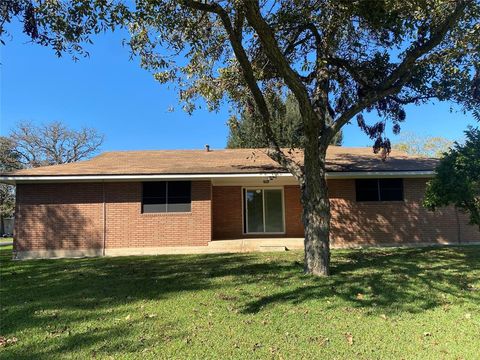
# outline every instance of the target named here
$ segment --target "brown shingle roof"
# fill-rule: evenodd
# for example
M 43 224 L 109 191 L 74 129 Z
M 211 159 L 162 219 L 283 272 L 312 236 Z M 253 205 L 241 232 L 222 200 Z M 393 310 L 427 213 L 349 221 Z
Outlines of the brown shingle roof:
M 270 159 L 263 150 L 255 149 L 221 149 L 208 152 L 204 150 L 169 150 L 147 151 L 124 151 L 106 152 L 89 160 L 73 163 L 20 170 L 7 175 L 23 176 L 124 175 L 168 174 L 227 174 L 244 173 L 283 172 L 279 165 Z M 371 147 L 359 148 L 330 146 L 327 153 L 327 170 L 331 172 L 400 171 L 432 171 L 437 163 L 437 159 L 415 157 L 409 156 L 405 153 L 393 151 L 386 161 L 382 161 L 379 155 L 374 155 Z M 292 155 L 301 162 L 303 154 L 300 150 L 295 150 Z

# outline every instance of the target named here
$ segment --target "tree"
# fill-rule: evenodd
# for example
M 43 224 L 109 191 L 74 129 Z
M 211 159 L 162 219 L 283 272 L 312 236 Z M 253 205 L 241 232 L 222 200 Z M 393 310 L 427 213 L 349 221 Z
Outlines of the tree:
M 4 137 L 0 137 L 0 173 L 8 172 L 14 170 L 21 168 L 21 164 L 19 160 L 19 156 L 14 147 L 14 143 L 8 138 Z M 13 216 L 15 207 L 15 192 L 13 186 L 5 184 L 0 184 L 0 236 L 4 234 L 4 218 Z
M 410 155 L 413 155 L 423 157 L 434 157 L 438 158 L 442 156 L 446 151 L 448 151 L 453 144 L 453 142 L 443 137 L 434 137 L 430 136 L 424 137 L 419 136 L 413 133 L 404 133 L 401 137 L 400 141 L 393 144 L 393 148 L 397 150 L 405 152 Z
M 68 163 L 77 161 L 88 158 L 95 154 L 103 143 L 104 136 L 99 134 L 97 130 L 90 128 L 82 128 L 78 130 L 67 128 L 65 124 L 57 121 L 40 125 L 36 125 L 30 122 L 21 122 L 13 129 L 9 137 L 13 144 L 18 155 L 20 162 L 26 167 L 35 167 L 49 165 Z
M 302 120 L 297 101 L 292 94 L 288 94 L 284 101 L 277 93 L 273 93 L 266 97 L 267 104 L 272 117 L 271 127 L 279 146 L 283 148 L 303 148 L 303 137 Z M 228 124 L 230 130 L 227 143 L 227 148 L 263 148 L 268 147 L 268 142 L 259 124 L 261 122 L 256 117 L 262 116 L 254 109 L 252 112 L 248 109 L 243 109 L 239 119 L 235 115 L 230 118 Z M 339 132 L 332 140 L 331 145 L 341 145 L 342 141 L 342 132 Z
M 480 100 L 480 0 L 383 0 L 379 1 L 321 0 L 276 1 L 206 0 L 136 0 L 135 6 L 127 7 L 120 1 L 85 1 L 71 2 L 38 2 L 20 1 L 23 7 L 4 6 L 2 11 L 5 24 L 15 14 L 24 14 L 25 33 L 36 43 L 53 46 L 56 52 L 82 53 L 81 43 L 90 40 L 90 35 L 117 26 L 128 26 L 132 36 L 129 43 L 134 55 L 139 56 L 143 67 L 153 72 L 156 79 L 162 83 L 171 82 L 175 84 L 187 111 L 193 112 L 202 96 L 210 109 L 217 109 L 226 98 L 241 108 L 256 109 L 260 115 L 257 120 L 268 142 L 267 154 L 292 174 L 300 183 L 305 233 L 305 272 L 318 275 L 329 275 L 330 253 L 329 247 L 330 213 L 325 167 L 327 147 L 343 126 L 356 118 L 359 126 L 373 139 L 373 150 L 387 156 L 391 146 L 384 132 L 387 122 L 391 121 L 395 133 L 400 132 L 400 124 L 406 119 L 405 104 L 421 104 L 432 99 L 455 101 L 468 110 L 478 109 Z M 296 98 L 302 118 L 304 159 L 302 165 L 281 149 L 272 127 L 272 116 L 265 97 L 271 90 L 283 95 L 288 90 Z M 374 110 L 379 120 L 369 125 L 363 115 Z
M 470 128 L 465 132 L 467 141 L 463 144 L 455 143 L 454 147 L 442 158 L 436 170 L 435 178 L 428 183 L 424 201 L 424 205 L 431 210 L 452 204 L 456 207 L 464 212 L 469 214 L 471 223 L 476 225 L 480 228 L 480 129 Z
M 97 152 L 103 142 L 104 137 L 94 129 L 84 128 L 77 130 L 70 129 L 60 122 L 53 122 L 41 125 L 37 125 L 27 122 L 17 124 L 8 137 L 0 137 L 0 173 L 3 173 L 26 167 L 34 167 L 67 163 L 89 158 Z M 13 216 L 15 205 L 15 193 L 13 185 L 0 184 L 0 235 L 4 232 L 3 218 Z

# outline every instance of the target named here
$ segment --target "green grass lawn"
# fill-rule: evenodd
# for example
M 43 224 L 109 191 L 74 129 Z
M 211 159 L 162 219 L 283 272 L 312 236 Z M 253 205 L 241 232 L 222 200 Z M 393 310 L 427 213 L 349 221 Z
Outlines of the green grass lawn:
M 132 257 L 61 260 L 10 261 L 11 250 L 1 250 L 1 324 L 0 335 L 8 339 L 17 338 L 15 343 L 0 348 L 0 357 L 4 359 L 100 358 L 125 359 L 175 358 L 314 359 L 478 359 L 480 352 L 480 247 L 464 247 L 333 251 L 333 275 L 329 278 L 314 278 L 302 274 L 302 252 L 247 254 Z

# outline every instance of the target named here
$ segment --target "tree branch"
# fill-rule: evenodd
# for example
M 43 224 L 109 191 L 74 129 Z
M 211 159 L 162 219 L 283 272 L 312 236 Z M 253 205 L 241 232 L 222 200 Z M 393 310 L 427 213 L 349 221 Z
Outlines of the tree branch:
M 346 110 L 335 122 L 330 128 L 330 137 L 332 137 L 349 121 L 357 114 L 373 104 L 382 98 L 393 95 L 401 91 L 403 87 L 410 79 L 412 75 L 411 68 L 414 67 L 417 60 L 440 44 L 448 32 L 459 18 L 462 16 L 467 4 L 470 0 L 456 0 L 456 5 L 452 13 L 441 23 L 437 27 L 431 31 L 431 35 L 429 39 L 422 43 L 417 43 L 417 45 L 407 51 L 405 58 L 391 74 L 378 86 L 368 91 L 366 95 L 358 102 Z
M 272 30 L 261 15 L 258 2 L 254 1 L 249 1 L 245 3 L 246 12 L 246 16 L 249 23 L 255 30 L 258 35 L 264 49 L 271 62 L 273 63 L 285 82 L 299 102 L 302 113 L 302 117 L 308 119 L 316 118 L 314 110 L 309 98 L 308 91 L 302 82 L 298 73 L 291 68 L 280 49 L 277 41 Z
M 263 130 L 270 144 L 267 155 L 284 167 L 299 180 L 303 175 L 301 167 L 292 159 L 287 156 L 280 148 L 276 140 L 271 127 L 271 116 L 266 102 L 262 92 L 259 87 L 250 61 L 241 41 L 241 34 L 237 33 L 242 29 L 237 25 L 236 29 L 233 27 L 228 13 L 218 4 L 199 3 L 198 1 L 188 0 L 181 0 L 180 3 L 190 8 L 209 12 L 218 15 L 227 33 L 236 58 L 239 63 L 245 78 L 247 84 L 251 92 L 263 120 L 262 125 Z

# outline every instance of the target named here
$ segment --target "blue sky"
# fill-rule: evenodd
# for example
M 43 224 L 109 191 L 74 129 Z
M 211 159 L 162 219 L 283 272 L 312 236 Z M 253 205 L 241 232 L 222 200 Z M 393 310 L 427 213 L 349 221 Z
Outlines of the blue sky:
M 6 39 L 6 46 L 1 46 L 0 134 L 5 136 L 18 121 L 46 122 L 58 119 L 75 128 L 84 126 L 96 128 L 106 136 L 102 150 L 161 149 L 188 149 L 201 148 L 208 143 L 213 148 L 225 148 L 228 131 L 226 124 L 229 114 L 227 105 L 215 114 L 204 110 L 195 111 L 191 116 L 184 112 L 178 104 L 177 95 L 173 88 L 157 83 L 149 73 L 139 67 L 138 62 L 129 60 L 129 51 L 121 43 L 124 36 L 120 33 L 100 35 L 94 39 L 94 45 L 89 48 L 91 57 L 75 62 L 67 55 L 59 59 L 51 49 L 28 43 L 26 38 L 15 29 L 10 29 L 14 39 Z M 458 112 L 450 112 L 450 103 L 439 103 L 407 108 L 407 120 L 402 127 L 402 132 L 414 132 L 422 136 L 441 136 L 455 140 L 461 139 L 468 124 L 476 125 L 472 117 Z M 371 141 L 353 124 L 344 128 L 344 146 L 371 146 Z M 398 137 L 392 136 L 391 141 L 398 141 Z

